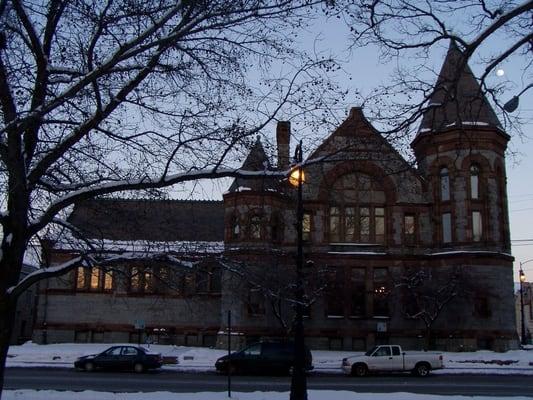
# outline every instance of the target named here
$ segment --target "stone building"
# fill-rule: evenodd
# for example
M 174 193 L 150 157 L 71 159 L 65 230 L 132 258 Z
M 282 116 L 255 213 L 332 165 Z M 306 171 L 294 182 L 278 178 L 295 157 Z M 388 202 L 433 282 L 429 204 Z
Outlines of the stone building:
M 366 119 L 361 108 L 353 108 L 344 122 L 309 155 L 303 192 L 304 212 L 303 225 L 306 295 L 305 339 L 312 348 L 363 350 L 377 343 L 396 343 L 408 348 L 433 347 L 450 350 L 488 348 L 502 351 L 516 346 L 513 280 L 506 193 L 505 150 L 509 139 L 458 49 L 451 45 L 418 132 L 412 143 L 417 169 L 408 163 Z M 286 337 L 290 332 L 296 244 L 294 190 L 285 182 L 263 179 L 236 179 L 219 202 L 96 199 L 77 205 L 69 219 L 101 250 L 109 253 L 167 251 L 190 264 L 180 269 L 145 263 L 132 263 L 114 268 L 79 269 L 61 279 L 49 280 L 41 284 L 35 340 L 62 341 L 138 341 L 139 332 L 162 342 L 192 345 L 223 345 L 227 327 L 227 311 L 231 311 L 234 343 L 240 345 L 260 339 Z M 279 122 L 276 131 L 278 151 L 276 164 L 269 160 L 259 140 L 254 145 L 242 168 L 256 170 L 290 168 L 290 123 Z M 54 242 L 48 254 L 52 264 L 67 260 L 80 250 L 63 239 Z

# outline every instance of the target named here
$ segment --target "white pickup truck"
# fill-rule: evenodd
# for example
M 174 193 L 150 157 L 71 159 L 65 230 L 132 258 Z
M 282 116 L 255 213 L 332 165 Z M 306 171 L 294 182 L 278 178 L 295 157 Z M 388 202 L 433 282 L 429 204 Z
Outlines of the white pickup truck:
M 429 375 L 430 371 L 443 368 L 443 359 L 442 354 L 427 352 L 403 352 L 400 346 L 396 345 L 382 345 L 374 347 L 363 355 L 350 357 L 342 359 L 342 369 L 347 374 L 361 377 L 366 375 L 370 372 L 411 372 L 418 376 L 424 377 Z

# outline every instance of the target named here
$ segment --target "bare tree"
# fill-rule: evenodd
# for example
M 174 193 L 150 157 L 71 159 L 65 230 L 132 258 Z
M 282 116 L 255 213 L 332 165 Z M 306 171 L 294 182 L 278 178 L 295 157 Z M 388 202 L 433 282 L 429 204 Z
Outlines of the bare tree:
M 450 273 L 445 275 L 443 280 L 433 276 L 428 268 L 419 268 L 405 273 L 394 286 L 399 291 L 398 295 L 402 297 L 402 307 L 401 311 L 407 319 L 420 321 L 424 324 L 425 330 L 425 345 L 427 350 L 434 347 L 432 331 L 434 324 L 445 310 L 448 305 L 456 298 L 466 292 L 466 284 L 464 275 L 459 269 L 455 269 Z
M 431 102 L 435 91 L 446 90 L 445 101 L 453 101 L 457 83 L 463 69 L 469 61 L 478 64 L 482 71 L 479 77 L 481 90 L 480 97 L 485 96 L 492 100 L 509 128 L 520 132 L 520 118 L 511 118 L 504 110 L 503 106 L 510 96 L 506 92 L 516 95 L 532 85 L 533 1 L 491 0 L 429 1 L 393 0 L 360 0 L 347 7 L 344 12 L 352 33 L 351 43 L 354 48 L 370 45 L 379 47 L 384 62 L 396 62 L 397 68 L 391 83 L 375 90 L 366 100 L 368 105 L 378 105 L 373 108 L 375 118 L 389 125 L 390 132 L 402 135 L 417 128 L 418 123 L 427 110 L 440 106 Z M 433 55 L 443 47 L 447 47 L 451 41 L 461 53 L 455 77 L 448 82 L 442 82 L 442 87 L 435 87 L 436 74 Z M 516 82 L 503 79 L 494 79 L 496 72 L 511 60 L 522 67 L 522 81 L 517 88 Z
M 114 263 L 113 257 L 107 260 L 84 254 L 63 265 L 39 270 L 19 284 L 19 276 L 28 246 L 40 240 L 44 233 L 58 227 L 72 229 L 65 217 L 75 202 L 101 195 L 130 191 L 150 191 L 202 178 L 276 175 L 283 176 L 284 172 L 240 171 L 231 167 L 238 150 L 263 127 L 278 116 L 283 108 L 293 116 L 327 108 L 332 87 L 325 79 L 325 73 L 336 66 L 328 59 L 312 60 L 292 47 L 293 33 L 313 15 L 311 9 L 321 11 L 321 1 L 210 1 L 62 0 L 34 1 L 0 0 L 0 107 L 1 117 L 0 140 L 1 224 L 0 281 L 0 389 L 3 384 L 3 375 L 17 296 L 29 285 L 41 279 L 61 274 L 80 265 Z

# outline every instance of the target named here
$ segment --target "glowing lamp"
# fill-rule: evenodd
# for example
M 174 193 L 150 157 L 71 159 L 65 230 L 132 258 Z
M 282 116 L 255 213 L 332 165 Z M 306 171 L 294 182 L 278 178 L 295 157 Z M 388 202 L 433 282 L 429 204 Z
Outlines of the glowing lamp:
M 296 168 L 291 171 L 289 178 L 289 183 L 294 186 L 296 187 L 299 185 L 300 179 L 300 172 L 301 174 L 301 183 L 305 183 L 305 175 L 304 171 L 300 168 Z

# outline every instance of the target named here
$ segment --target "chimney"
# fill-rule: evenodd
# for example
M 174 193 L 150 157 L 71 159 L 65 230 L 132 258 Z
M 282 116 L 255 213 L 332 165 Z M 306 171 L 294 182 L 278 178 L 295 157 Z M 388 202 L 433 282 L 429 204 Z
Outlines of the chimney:
M 290 143 L 290 121 L 278 121 L 276 129 L 277 151 L 277 162 L 279 170 L 284 170 L 288 169 L 289 165 Z

